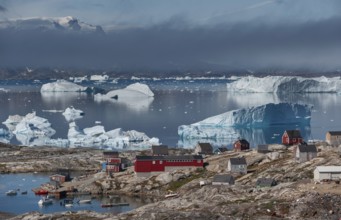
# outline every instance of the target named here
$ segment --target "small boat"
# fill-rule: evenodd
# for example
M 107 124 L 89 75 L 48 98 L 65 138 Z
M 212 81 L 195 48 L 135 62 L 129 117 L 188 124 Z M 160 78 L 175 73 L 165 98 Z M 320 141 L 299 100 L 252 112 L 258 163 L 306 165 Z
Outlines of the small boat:
M 44 197 L 38 201 L 38 205 L 42 206 L 47 205 L 49 205 L 53 203 L 53 200 L 49 198 L 45 197 Z
M 91 203 L 91 200 L 89 199 L 87 200 L 80 200 L 76 203 L 82 204 L 89 203 Z
M 48 193 L 48 191 L 44 189 L 40 188 L 36 189 L 32 189 L 32 190 L 35 194 L 36 195 L 47 195 Z
M 23 195 L 25 195 L 29 192 L 25 191 L 22 191 L 21 194 Z
M 165 198 L 169 198 L 178 196 L 178 194 L 176 193 L 171 193 L 173 194 L 169 194 L 165 195 Z
M 13 196 L 17 195 L 17 190 L 10 190 L 6 192 L 6 195 L 9 196 Z
M 73 207 L 73 204 L 65 204 L 66 209 L 67 208 L 69 208 Z

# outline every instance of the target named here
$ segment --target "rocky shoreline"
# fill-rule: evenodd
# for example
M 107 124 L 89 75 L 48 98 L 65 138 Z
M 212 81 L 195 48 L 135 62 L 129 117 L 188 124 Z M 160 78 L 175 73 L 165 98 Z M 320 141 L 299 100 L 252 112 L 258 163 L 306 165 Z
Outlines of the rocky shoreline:
M 126 171 L 114 174 L 110 179 L 103 172 L 97 173 L 102 159 L 102 151 L 97 149 L 68 149 L 45 147 L 23 147 L 0 144 L 0 173 L 56 171 L 59 167 L 89 172 L 88 177 L 95 180 L 76 187 L 81 192 L 85 192 L 101 194 L 123 194 L 135 196 L 146 196 L 151 198 L 151 203 L 131 211 L 115 215 L 108 213 L 98 213 L 87 211 L 46 214 L 34 212 L 16 216 L 10 219 L 137 219 L 340 219 L 341 213 L 341 185 L 335 182 L 324 184 L 315 184 L 313 180 L 313 171 L 317 165 L 341 165 L 338 149 L 330 146 L 325 143 L 318 143 L 318 157 L 307 162 L 297 163 L 293 158 L 293 147 L 288 147 L 281 145 L 272 145 L 272 152 L 264 154 L 254 150 L 238 153 L 229 151 L 219 155 L 208 156 L 204 161 L 208 164 L 205 169 L 193 170 L 178 170 L 171 172 L 167 172 L 148 178 L 139 178 L 134 174 L 133 167 L 129 167 Z M 214 175 L 226 172 L 228 158 L 238 156 L 245 156 L 248 166 L 248 174 L 237 177 L 235 185 L 227 186 L 213 186 L 211 182 Z M 256 180 L 261 177 L 273 178 L 279 183 L 275 186 L 270 188 L 260 188 L 255 186 Z M 131 159 L 142 152 L 137 151 L 123 152 L 124 156 Z M 183 150 L 173 150 L 173 154 L 190 153 Z M 165 198 L 168 193 L 176 193 L 177 197 Z M 200 180 L 206 182 L 204 186 L 199 185 Z M 20 158 L 20 162 L 13 162 Z

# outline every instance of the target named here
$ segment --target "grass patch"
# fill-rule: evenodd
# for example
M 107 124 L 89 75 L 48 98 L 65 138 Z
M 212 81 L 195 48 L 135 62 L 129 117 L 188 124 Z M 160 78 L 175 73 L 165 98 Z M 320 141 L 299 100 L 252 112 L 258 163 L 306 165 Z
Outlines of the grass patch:
M 181 180 L 171 182 L 169 185 L 168 190 L 173 191 L 175 191 L 184 185 L 192 181 L 192 180 L 200 178 L 204 176 L 205 172 L 205 170 L 203 169 L 199 169 L 193 174 L 189 177 L 184 179 L 179 179 Z M 199 183 L 198 184 L 199 186 Z

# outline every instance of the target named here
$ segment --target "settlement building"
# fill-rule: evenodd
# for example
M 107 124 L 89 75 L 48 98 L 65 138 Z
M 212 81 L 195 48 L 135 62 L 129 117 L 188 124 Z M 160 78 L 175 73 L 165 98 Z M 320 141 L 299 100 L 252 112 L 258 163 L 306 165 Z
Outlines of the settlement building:
M 326 142 L 331 145 L 338 146 L 341 144 L 341 131 L 328 131 L 326 134 Z
M 317 166 L 314 171 L 314 179 L 317 183 L 318 182 L 326 180 L 340 180 L 341 178 L 341 166 Z
M 228 174 L 223 174 L 219 175 L 216 175 L 214 176 L 212 181 L 212 185 L 233 185 L 235 182 L 234 177 L 232 175 Z
M 116 151 L 105 151 L 104 150 L 103 155 L 105 161 L 102 166 L 103 166 L 104 171 L 105 170 L 107 174 L 110 174 L 115 172 L 119 172 L 125 170 L 127 166 L 128 162 L 129 161 L 125 158 L 123 158 L 119 157 L 119 153 Z
M 211 144 L 209 143 L 198 143 L 196 147 L 195 148 L 194 153 L 197 154 L 208 155 L 212 155 L 213 153 L 213 148 Z
M 234 151 L 241 151 L 248 150 L 250 149 L 250 145 L 248 141 L 244 139 L 240 139 L 236 141 L 233 146 L 234 147 Z
M 178 156 L 136 156 L 134 167 L 135 174 L 139 177 L 147 177 L 159 174 L 163 172 L 170 172 L 174 170 L 182 169 L 197 168 L 203 168 L 203 157 L 200 155 L 180 155 Z
M 282 136 L 282 144 L 287 145 L 291 145 L 303 143 L 303 139 L 299 130 L 286 130 Z
M 157 156 L 169 155 L 168 154 L 168 146 L 166 145 L 153 145 L 151 151 L 152 149 L 152 155 Z
M 228 171 L 232 173 L 247 174 L 247 165 L 246 161 L 244 157 L 240 157 L 238 158 L 230 158 L 228 162 L 227 172 Z
M 311 145 L 299 144 L 294 151 L 295 159 L 297 162 L 302 163 L 310 160 L 317 157 L 317 149 L 315 145 Z

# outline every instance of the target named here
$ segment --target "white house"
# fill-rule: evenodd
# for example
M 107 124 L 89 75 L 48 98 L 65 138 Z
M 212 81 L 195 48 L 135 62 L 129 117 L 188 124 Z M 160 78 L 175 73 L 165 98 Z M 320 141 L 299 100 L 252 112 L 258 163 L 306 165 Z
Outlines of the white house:
M 318 182 L 322 181 L 323 180 L 341 180 L 341 166 L 317 166 L 314 171 L 314 180 Z

